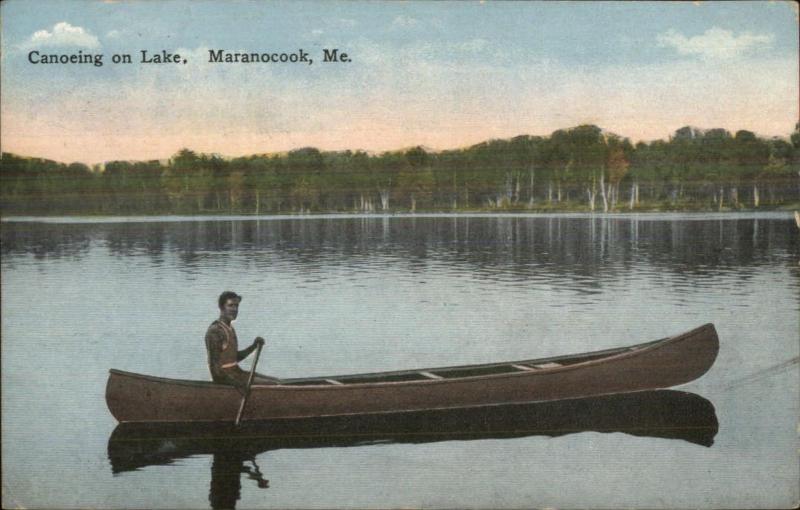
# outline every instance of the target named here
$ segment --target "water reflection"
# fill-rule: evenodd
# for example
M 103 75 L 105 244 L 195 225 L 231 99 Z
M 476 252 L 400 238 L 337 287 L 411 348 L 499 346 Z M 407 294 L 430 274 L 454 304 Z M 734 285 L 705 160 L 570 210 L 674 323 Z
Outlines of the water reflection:
M 674 390 L 660 390 L 555 402 L 500 406 L 461 410 L 445 410 L 385 415 L 274 421 L 254 424 L 246 422 L 237 430 L 230 424 L 165 425 L 121 424 L 113 432 L 108 442 L 108 454 L 112 471 L 116 475 L 152 466 L 172 464 L 179 459 L 201 455 L 213 455 L 209 499 L 212 508 L 234 508 L 240 496 L 242 474 L 261 488 L 269 488 L 269 482 L 257 462 L 257 456 L 270 451 L 285 449 L 366 446 L 391 443 L 426 443 L 442 441 L 517 438 L 531 436 L 555 437 L 584 432 L 623 433 L 635 436 L 674 439 L 710 447 L 718 430 L 718 422 L 713 404 L 699 395 Z
M 106 248 L 112 256 L 147 255 L 158 265 L 166 253 L 176 253 L 183 269 L 235 253 L 249 256 L 249 262 L 281 262 L 291 266 L 314 267 L 358 263 L 368 267 L 400 263 L 413 273 L 435 264 L 475 273 L 494 280 L 510 275 L 533 275 L 541 271 L 559 271 L 589 278 L 604 270 L 621 273 L 640 260 L 678 272 L 688 271 L 704 276 L 731 267 L 755 265 L 783 256 L 797 256 L 800 246 L 791 218 L 739 218 L 734 215 L 729 219 L 696 220 L 642 219 L 635 217 L 431 217 L 296 219 L 71 224 L 2 222 L 2 255 L 34 254 L 38 258 L 85 257 L 95 241 Z
M 255 454 L 235 449 L 230 451 L 220 451 L 213 454 L 209 495 L 209 501 L 212 509 L 233 509 L 240 498 L 241 490 L 241 475 L 246 474 L 248 479 L 255 480 L 258 487 L 264 489 L 269 488 L 269 481 L 265 479 L 255 459 Z

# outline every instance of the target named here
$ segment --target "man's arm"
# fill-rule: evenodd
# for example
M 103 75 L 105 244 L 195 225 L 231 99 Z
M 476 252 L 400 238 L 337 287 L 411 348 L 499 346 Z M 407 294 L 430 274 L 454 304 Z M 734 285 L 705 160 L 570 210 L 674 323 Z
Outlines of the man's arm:
M 237 361 L 241 361 L 251 354 L 256 349 L 258 345 L 264 345 L 265 342 L 263 338 L 259 337 L 256 337 L 253 343 L 248 347 L 242 350 L 237 352 Z

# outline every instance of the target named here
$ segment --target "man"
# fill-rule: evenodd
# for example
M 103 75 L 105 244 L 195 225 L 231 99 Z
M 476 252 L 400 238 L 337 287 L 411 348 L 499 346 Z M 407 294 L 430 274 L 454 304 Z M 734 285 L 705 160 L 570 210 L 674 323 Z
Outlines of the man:
M 238 351 L 238 340 L 231 322 L 237 319 L 239 304 L 242 298 L 234 292 L 226 291 L 219 296 L 218 303 L 221 316 L 210 325 L 205 336 L 205 340 L 208 356 L 209 369 L 214 382 L 236 386 L 242 393 L 246 386 L 249 374 L 238 366 L 238 362 L 250 355 L 259 345 L 263 346 L 265 342 L 263 338 L 257 336 L 251 345 L 243 350 Z M 253 380 L 253 384 L 278 384 L 279 380 L 256 373 Z

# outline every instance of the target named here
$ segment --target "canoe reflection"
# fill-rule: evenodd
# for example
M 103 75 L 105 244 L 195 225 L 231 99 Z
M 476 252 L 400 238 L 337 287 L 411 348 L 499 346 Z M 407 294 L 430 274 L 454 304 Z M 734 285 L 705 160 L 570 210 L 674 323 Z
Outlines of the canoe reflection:
M 713 404 L 699 395 L 671 390 L 659 390 L 553 402 L 496 406 L 471 409 L 429 411 L 397 414 L 269 421 L 256 423 L 246 422 L 236 429 L 232 423 L 165 424 L 119 424 L 109 438 L 108 453 L 113 474 L 117 474 L 150 466 L 170 464 L 178 459 L 211 454 L 213 458 L 209 499 L 213 508 L 233 508 L 239 498 L 242 473 L 265 489 L 269 486 L 256 462 L 256 456 L 267 451 L 283 449 L 357 446 L 391 443 L 424 443 L 441 441 L 510 438 L 541 435 L 553 437 L 582 432 L 619 432 L 637 436 L 676 439 L 710 447 L 719 428 Z

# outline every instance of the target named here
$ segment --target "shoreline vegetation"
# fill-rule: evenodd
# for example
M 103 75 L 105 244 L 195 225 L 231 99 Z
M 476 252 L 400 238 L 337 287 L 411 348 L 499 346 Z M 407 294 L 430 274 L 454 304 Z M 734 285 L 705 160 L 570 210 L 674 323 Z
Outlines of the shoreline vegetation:
M 353 213 L 462 213 L 661 212 L 785 210 L 800 209 L 800 122 L 789 138 L 762 138 L 744 129 L 733 134 L 721 128 L 705 130 L 688 126 L 678 129 L 669 139 L 635 143 L 590 124 L 558 130 L 546 137 L 523 135 L 509 139 L 491 140 L 461 149 L 432 151 L 420 146 L 377 154 L 360 151 L 321 151 L 310 146 L 286 152 L 229 158 L 182 149 L 167 161 L 110 161 L 101 165 L 69 164 L 5 153 L 0 158 L 0 212 L 3 216 L 230 215 Z

